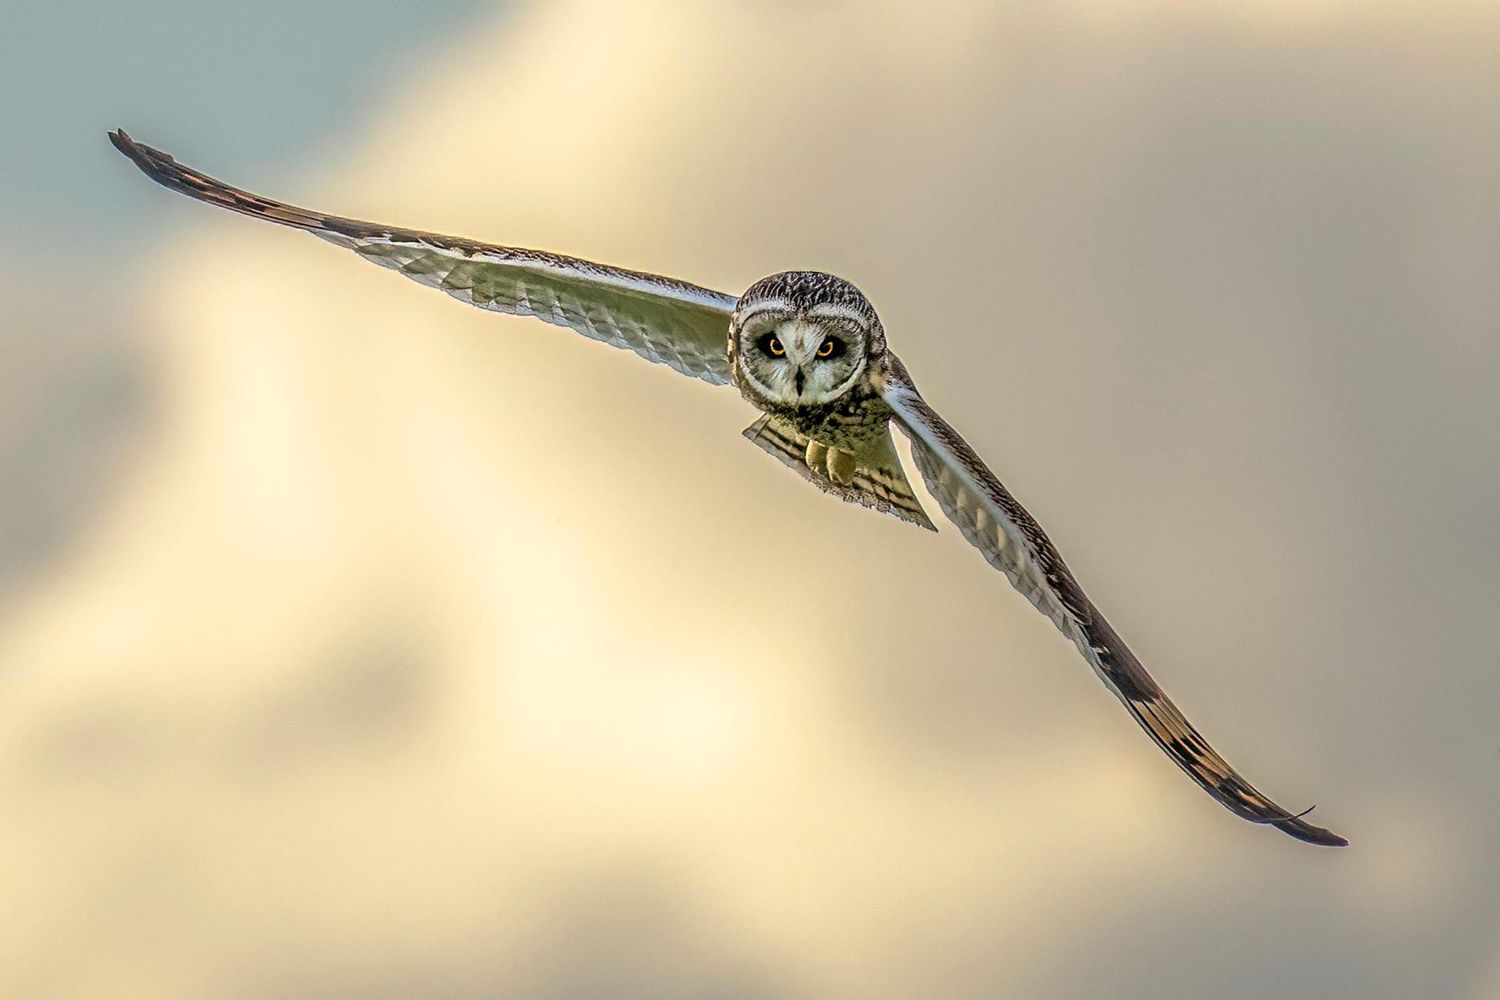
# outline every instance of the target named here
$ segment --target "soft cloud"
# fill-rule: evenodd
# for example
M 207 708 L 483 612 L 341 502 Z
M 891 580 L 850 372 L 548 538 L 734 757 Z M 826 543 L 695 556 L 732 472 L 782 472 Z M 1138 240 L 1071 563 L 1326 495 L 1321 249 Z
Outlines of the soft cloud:
M 1242 35 L 1244 15 L 1119 12 L 1121 35 L 1060 7 L 884 4 L 878 17 L 844 6 L 575 3 L 533 5 L 471 30 L 394 81 L 353 146 L 328 150 L 273 195 L 384 221 L 545 246 L 737 289 L 782 266 L 823 265 L 865 285 L 918 379 L 1049 525 L 1081 577 L 1225 754 L 1290 805 L 1313 795 L 1356 846 L 1342 855 L 1312 851 L 1223 815 L 1159 757 L 1051 628 L 949 532 L 940 540 L 819 497 L 737 438 L 752 416 L 738 398 L 539 325 L 471 311 L 302 236 L 175 202 L 184 226 L 137 262 L 136 323 L 153 332 L 161 424 L 113 506 L 17 604 L 1 637 L 7 881 L 28 925 L 0 946 L 15 991 L 45 980 L 80 995 L 310 994 L 768 996 L 1097 995 L 1106 968 L 1112 995 L 1402 995 L 1407 983 L 1470 982 L 1492 918 L 1494 810 L 1471 792 L 1495 685 L 1479 645 L 1453 640 L 1442 696 L 1410 676 L 1410 619 L 1441 620 L 1483 577 L 1408 586 L 1392 524 L 1442 545 L 1483 517 L 1442 440 L 1471 403 L 1398 359 L 1408 336 L 1444 370 L 1466 371 L 1488 348 L 1448 326 L 1411 331 L 1399 310 L 1433 292 L 1389 243 L 1420 218 L 1432 283 L 1481 249 L 1445 234 L 1450 213 L 1494 218 L 1496 200 L 1456 207 L 1430 197 L 1440 176 L 1466 177 L 1495 152 L 1464 130 L 1493 93 L 1494 62 L 1428 21 L 1358 23 L 1343 7 L 1306 32 Z M 1443 116 L 1404 110 L 1341 24 L 1452 94 Z M 1414 523 L 1406 503 L 1451 499 L 1460 523 Z M 1401 415 L 1424 420 L 1395 444 L 1366 435 Z M 1370 298 L 1358 336 L 1328 302 Z M 1458 735 L 1448 751 L 1413 727 L 1412 712 Z M 213 173 L 215 155 L 141 134 Z M 1402 462 L 1421 487 L 1376 488 Z M 1441 169 L 1403 150 L 1449 149 Z M 1350 341 L 1390 348 L 1350 362 Z

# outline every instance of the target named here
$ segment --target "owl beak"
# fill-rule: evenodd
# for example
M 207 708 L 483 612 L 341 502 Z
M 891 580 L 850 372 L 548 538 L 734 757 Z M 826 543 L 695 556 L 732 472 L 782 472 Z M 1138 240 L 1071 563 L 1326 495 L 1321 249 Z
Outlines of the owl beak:
M 796 371 L 794 378 L 794 383 L 797 396 L 801 397 L 803 393 L 805 382 L 805 370 L 799 366 Z

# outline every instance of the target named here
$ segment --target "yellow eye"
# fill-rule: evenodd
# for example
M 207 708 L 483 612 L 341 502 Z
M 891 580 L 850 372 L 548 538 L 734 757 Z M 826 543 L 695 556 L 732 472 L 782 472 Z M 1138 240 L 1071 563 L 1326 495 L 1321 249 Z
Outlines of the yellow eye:
M 765 346 L 767 353 L 774 357 L 782 357 L 785 353 L 785 349 L 778 337 L 772 336 L 766 342 Z
M 843 343 L 834 337 L 827 337 L 816 353 L 819 358 L 830 358 L 843 353 Z

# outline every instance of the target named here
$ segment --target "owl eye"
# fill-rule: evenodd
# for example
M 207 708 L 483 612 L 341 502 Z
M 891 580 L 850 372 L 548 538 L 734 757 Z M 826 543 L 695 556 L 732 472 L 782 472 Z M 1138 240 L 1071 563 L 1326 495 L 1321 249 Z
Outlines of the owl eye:
M 769 333 L 758 339 L 758 345 L 763 352 L 772 357 L 781 357 L 785 355 L 785 350 L 784 346 L 775 334 Z
M 833 337 L 828 337 L 824 341 L 816 353 L 817 357 L 823 359 L 833 358 L 843 354 L 845 350 L 845 344 L 840 340 Z

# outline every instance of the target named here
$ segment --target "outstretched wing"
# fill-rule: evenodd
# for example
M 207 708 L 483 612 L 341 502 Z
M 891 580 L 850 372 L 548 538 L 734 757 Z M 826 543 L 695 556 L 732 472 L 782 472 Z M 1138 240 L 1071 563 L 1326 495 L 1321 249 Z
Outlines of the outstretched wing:
M 122 129 L 109 133 L 112 143 L 154 181 L 203 202 L 306 231 L 353 251 L 372 261 L 480 307 L 512 315 L 532 316 L 637 354 L 713 384 L 726 384 L 731 378 L 727 349 L 729 319 L 737 298 L 673 279 L 529 249 L 487 244 L 468 239 L 402 229 L 309 211 L 240 190 L 176 162 L 170 155 L 132 140 Z
M 1078 647 L 1083 655 L 1141 725 L 1176 764 L 1230 811 L 1253 822 L 1270 824 L 1299 839 L 1318 845 L 1345 846 L 1348 841 L 1283 809 L 1249 784 L 1211 747 L 1170 700 L 1081 589 L 1054 546 L 1031 515 L 1010 494 L 962 437 L 922 398 L 900 361 L 889 355 L 883 396 L 912 442 L 916 463 L 931 493 L 967 539 Z

